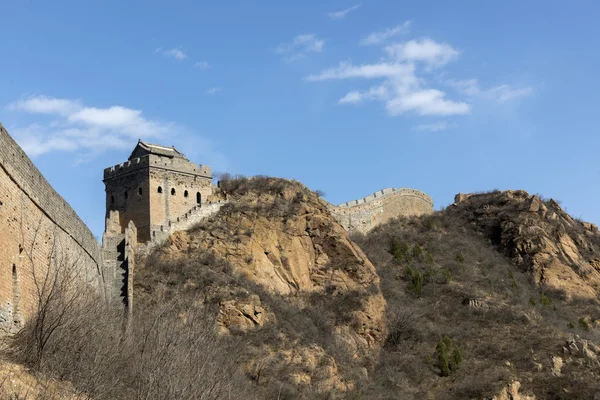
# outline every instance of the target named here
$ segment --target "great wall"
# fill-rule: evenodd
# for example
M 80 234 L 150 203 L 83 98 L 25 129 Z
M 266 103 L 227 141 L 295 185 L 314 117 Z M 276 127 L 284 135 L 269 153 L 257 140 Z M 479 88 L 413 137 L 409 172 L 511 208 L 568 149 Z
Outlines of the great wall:
M 36 292 L 43 283 L 45 277 L 59 269 L 77 265 L 78 280 L 100 288 L 103 282 L 100 245 L 88 228 L 69 205 L 48 183 L 24 152 L 9 135 L 2 125 L 0 125 L 0 303 L 0 328 L 9 329 L 20 327 L 25 317 L 33 312 L 37 302 Z
M 38 305 L 36 296 L 41 276 L 51 276 L 67 266 L 76 266 L 77 277 L 81 284 L 97 288 L 111 302 L 122 304 L 131 312 L 133 300 L 132 290 L 136 253 L 146 253 L 153 247 L 167 240 L 171 233 L 189 228 L 209 216 L 216 214 L 226 201 L 215 193 L 210 166 L 193 164 L 181 153 L 174 148 L 139 141 L 127 161 L 105 169 L 103 181 L 106 187 L 106 223 L 101 245 L 71 207 L 50 185 L 6 130 L 0 124 L 0 302 L 0 332 L 17 330 Z M 395 217 L 433 213 L 433 200 L 424 193 L 413 189 L 386 188 L 361 199 L 336 205 L 327 204 L 331 214 L 347 231 L 364 233 Z

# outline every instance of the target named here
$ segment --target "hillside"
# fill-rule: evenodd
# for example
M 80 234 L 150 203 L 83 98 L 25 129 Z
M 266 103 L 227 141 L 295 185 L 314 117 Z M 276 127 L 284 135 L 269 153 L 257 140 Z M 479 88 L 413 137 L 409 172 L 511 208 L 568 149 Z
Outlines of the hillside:
M 76 394 L 95 399 L 143 398 L 272 399 L 528 399 L 593 399 L 600 390 L 599 303 L 600 234 L 595 226 L 572 218 L 553 200 L 546 200 L 519 190 L 457 196 L 455 204 L 428 216 L 394 219 L 364 235 L 349 235 L 329 213 L 326 202 L 299 183 L 275 178 L 223 179 L 220 195 L 228 201 L 218 213 L 185 232 L 174 233 L 165 244 L 138 259 L 134 279 L 134 314 L 125 327 L 120 313 L 111 312 L 95 298 L 76 299 L 77 306 L 65 309 L 59 300 L 47 314 L 67 312 L 41 353 L 35 343 L 36 324 L 31 324 L 13 341 L 10 356 L 51 378 L 71 381 Z
M 366 376 L 370 361 L 374 358 L 385 337 L 385 303 L 379 288 L 379 279 L 373 266 L 340 225 L 331 217 L 324 202 L 315 194 L 298 183 L 259 177 L 229 181 L 220 185 L 230 201 L 215 217 L 206 220 L 187 232 L 179 232 L 171 236 L 168 244 L 154 253 L 137 273 L 137 301 L 147 307 L 159 299 L 184 296 L 206 308 L 213 308 L 220 332 L 243 338 L 245 346 L 240 355 L 244 371 L 258 386 L 271 388 L 284 398 L 348 393 L 356 389 Z
M 368 391 L 368 398 L 490 398 L 514 382 L 520 382 L 520 392 L 542 399 L 592 399 L 599 389 L 598 380 L 599 375 L 597 322 L 599 318 L 597 283 L 600 236 L 594 226 L 573 219 L 553 200 L 545 201 L 522 190 L 458 196 L 455 204 L 428 217 L 397 220 L 377 228 L 368 235 L 354 238 L 376 267 L 388 306 L 389 335 Z M 460 350 L 463 361 L 449 377 L 440 377 L 439 354 L 434 354 L 442 335 L 447 335 Z

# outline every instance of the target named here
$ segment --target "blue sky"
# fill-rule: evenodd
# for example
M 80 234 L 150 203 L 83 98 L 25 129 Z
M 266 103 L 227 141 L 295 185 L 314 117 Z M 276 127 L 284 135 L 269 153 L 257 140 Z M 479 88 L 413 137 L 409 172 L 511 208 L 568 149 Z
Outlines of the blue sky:
M 25 149 L 55 189 L 70 203 L 98 237 L 103 230 L 104 206 L 103 168 L 124 161 L 139 139 L 175 146 L 195 162 L 211 165 L 214 170 L 248 175 L 263 174 L 298 179 L 311 188 L 325 191 L 327 200 L 337 203 L 359 198 L 385 187 L 410 187 L 429 193 L 438 209 L 451 203 L 455 193 L 499 189 L 522 189 L 558 199 L 572 215 L 600 224 L 600 138 L 598 134 L 600 5 L 592 1 L 507 1 L 497 2 L 395 1 L 210 2 L 168 1 L 29 1 L 4 2 L 1 6 L 0 43 L 0 121 Z

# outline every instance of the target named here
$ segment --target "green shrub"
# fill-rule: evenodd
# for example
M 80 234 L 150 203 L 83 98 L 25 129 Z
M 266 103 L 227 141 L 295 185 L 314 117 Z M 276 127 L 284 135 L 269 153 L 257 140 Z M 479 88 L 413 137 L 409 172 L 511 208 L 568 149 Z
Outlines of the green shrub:
M 461 253 L 463 252 L 457 252 L 456 255 L 456 260 L 461 263 L 461 264 L 465 262 L 465 259 L 463 254 Z
M 426 275 L 415 269 L 407 265 L 404 269 L 404 273 L 405 279 L 409 280 L 409 289 L 413 291 L 419 297 L 421 296 L 424 283 Z
M 412 258 L 409 245 L 404 242 L 401 243 L 397 238 L 393 238 L 390 252 L 394 256 L 394 260 L 398 263 L 407 262 L 411 262 Z
M 425 263 L 429 266 L 433 266 L 435 263 L 433 255 L 430 251 L 427 250 L 425 254 Z
M 540 303 L 544 306 L 548 308 L 550 308 L 552 304 L 552 300 L 547 296 L 543 293 L 541 293 L 540 296 Z
M 453 280 L 451 272 L 448 268 L 442 268 L 440 271 L 442 275 L 446 280 L 446 283 L 451 281 Z
M 423 253 L 423 251 L 420 245 L 418 243 L 413 246 L 413 257 L 418 260 L 421 256 Z
M 440 376 L 449 376 L 453 372 L 457 370 L 459 365 L 463 360 L 462 354 L 459 348 L 455 346 L 451 338 L 445 335 L 443 335 L 436 347 L 436 351 L 435 353 L 437 361 L 437 366 L 440 370 Z
M 590 326 L 586 319 L 582 317 L 578 319 L 579 327 L 586 331 L 588 331 L 590 330 Z

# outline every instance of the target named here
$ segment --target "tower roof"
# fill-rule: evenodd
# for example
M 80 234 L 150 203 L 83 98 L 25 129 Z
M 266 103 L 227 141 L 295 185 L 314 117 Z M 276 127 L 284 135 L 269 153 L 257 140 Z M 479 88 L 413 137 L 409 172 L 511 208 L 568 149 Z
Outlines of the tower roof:
M 180 152 L 173 147 L 169 147 L 160 145 L 153 144 L 139 140 L 136 146 L 129 157 L 129 161 L 130 160 L 150 154 L 158 155 L 173 158 L 178 158 L 187 159 L 184 154 Z

